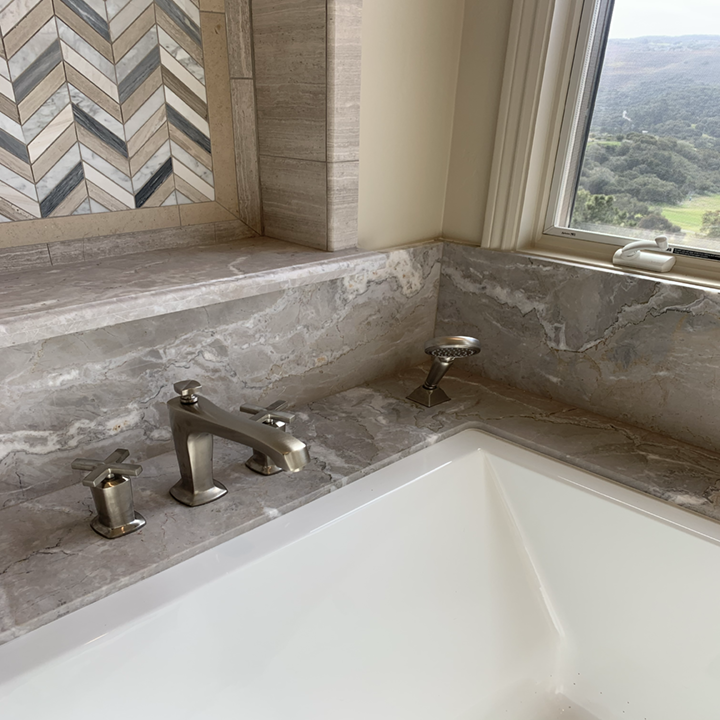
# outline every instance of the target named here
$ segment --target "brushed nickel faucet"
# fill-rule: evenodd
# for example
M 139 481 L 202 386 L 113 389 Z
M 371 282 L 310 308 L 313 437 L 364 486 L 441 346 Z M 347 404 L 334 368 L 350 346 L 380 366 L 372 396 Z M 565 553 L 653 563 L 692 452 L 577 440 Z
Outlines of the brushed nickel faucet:
M 309 457 L 307 446 L 301 441 L 279 428 L 222 410 L 204 397 L 195 394 L 203 386 L 194 379 L 175 383 L 174 388 L 178 395 L 167 403 L 170 416 L 170 422 L 181 478 L 179 482 L 171 488 L 170 493 L 179 502 L 191 506 L 198 506 L 218 499 L 227 493 L 227 489 L 213 479 L 213 435 L 250 447 L 257 453 L 263 453 L 281 470 L 296 472 L 307 464 Z
M 83 480 L 83 485 L 90 487 L 93 499 L 98 513 L 91 522 L 92 529 L 105 538 L 114 539 L 137 531 L 146 524 L 145 518 L 134 510 L 132 484 L 130 478 L 138 476 L 142 471 L 142 465 L 124 463 L 129 455 L 129 450 L 119 448 L 104 460 L 81 458 L 74 459 L 72 469 L 82 470 L 89 473 Z

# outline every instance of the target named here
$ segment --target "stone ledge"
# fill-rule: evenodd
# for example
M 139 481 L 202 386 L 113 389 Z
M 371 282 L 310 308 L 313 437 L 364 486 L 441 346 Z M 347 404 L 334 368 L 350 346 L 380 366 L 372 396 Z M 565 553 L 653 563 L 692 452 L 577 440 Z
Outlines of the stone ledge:
M 426 377 L 426 366 L 363 385 L 296 409 L 292 433 L 310 446 L 311 462 L 299 473 L 260 477 L 243 466 L 250 449 L 218 440 L 213 475 L 228 488 L 228 495 L 217 502 L 193 509 L 171 500 L 167 491 L 177 480 L 177 463 L 173 452 L 143 462 L 144 472 L 134 483 L 136 508 L 149 522 L 142 530 L 126 538 L 108 542 L 92 532 L 89 523 L 94 511 L 89 491 L 79 483 L 0 511 L 0 645 L 295 509 L 414 452 L 472 426 L 712 519 L 720 520 L 720 465 L 717 454 L 454 369 L 442 382 L 453 400 L 428 410 L 404 399 Z
M 330 253 L 264 237 L 246 239 L 228 244 L 158 250 L 57 267 L 39 268 L 0 275 L 0 348 L 46 339 L 258 295 L 342 277 L 364 270 L 372 271 L 385 265 L 386 257 L 383 253 L 355 250 Z

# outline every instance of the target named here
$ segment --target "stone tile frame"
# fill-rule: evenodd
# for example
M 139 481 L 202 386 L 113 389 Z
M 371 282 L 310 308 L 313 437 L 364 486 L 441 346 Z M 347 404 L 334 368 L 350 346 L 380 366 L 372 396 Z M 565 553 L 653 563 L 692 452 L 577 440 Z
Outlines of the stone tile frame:
M 227 147 L 234 143 L 232 118 L 225 9 L 222 0 L 204 0 L 199 4 L 207 89 L 210 132 L 213 146 L 212 157 L 216 196 L 214 201 L 164 207 L 144 208 L 98 214 L 38 219 L 0 224 L 0 271 L 22 269 L 34 266 L 82 261 L 100 255 L 105 256 L 156 248 L 160 237 L 162 247 L 204 243 L 251 236 L 256 233 L 240 220 L 234 152 L 227 153 Z
M 258 232 L 277 238 L 330 251 L 356 247 L 359 174 L 359 122 L 362 0 L 227 0 L 229 62 L 236 138 L 236 152 L 241 219 Z
M 29 233 L 27 223 L 0 226 L 0 272 L 67 263 L 158 248 L 225 242 L 261 234 L 331 251 L 357 246 L 361 32 L 362 0 L 200 0 L 203 41 L 208 50 L 206 64 L 213 148 L 234 146 L 234 153 L 213 152 L 217 197 L 215 203 L 135 210 L 90 216 L 35 220 Z M 307 27 L 315 19 L 315 32 L 301 43 L 284 44 L 284 34 L 293 35 L 292 23 Z M 317 59 L 310 78 L 296 70 L 310 58 Z M 259 27 L 253 27 L 253 14 L 260 16 Z M 305 98 L 305 103 L 295 103 L 297 97 Z

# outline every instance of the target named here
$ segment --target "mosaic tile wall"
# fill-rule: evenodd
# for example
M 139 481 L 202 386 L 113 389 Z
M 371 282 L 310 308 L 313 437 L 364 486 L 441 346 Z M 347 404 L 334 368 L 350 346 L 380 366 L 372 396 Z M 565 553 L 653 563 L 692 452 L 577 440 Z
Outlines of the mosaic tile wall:
M 208 202 L 215 200 L 213 167 L 199 7 L 190 0 L 0 0 L 0 222 Z

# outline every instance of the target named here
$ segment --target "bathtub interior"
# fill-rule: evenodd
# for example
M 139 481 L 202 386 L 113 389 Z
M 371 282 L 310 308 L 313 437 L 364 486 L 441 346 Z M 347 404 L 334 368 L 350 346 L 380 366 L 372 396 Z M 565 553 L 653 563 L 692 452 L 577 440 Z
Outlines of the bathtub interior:
M 664 720 L 717 718 L 717 684 L 720 679 L 720 625 L 716 606 L 720 591 L 720 549 L 715 524 L 475 431 L 468 431 L 403 460 L 281 518 L 0 647 L 0 709 L 13 720 L 94 718 L 101 707 L 104 718 L 254 719 L 523 720 Z

